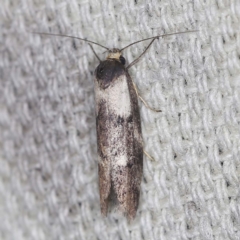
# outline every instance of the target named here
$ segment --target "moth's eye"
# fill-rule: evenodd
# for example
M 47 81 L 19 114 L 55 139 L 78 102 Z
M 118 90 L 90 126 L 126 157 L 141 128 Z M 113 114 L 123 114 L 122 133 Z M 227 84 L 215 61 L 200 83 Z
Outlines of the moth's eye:
M 126 60 L 125 59 L 123 56 L 120 56 L 119 59 L 122 64 L 125 65 Z

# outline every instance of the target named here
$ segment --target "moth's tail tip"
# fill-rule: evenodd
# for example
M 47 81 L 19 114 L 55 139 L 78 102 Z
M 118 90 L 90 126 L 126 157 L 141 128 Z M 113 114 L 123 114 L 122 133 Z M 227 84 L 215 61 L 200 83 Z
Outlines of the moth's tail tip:
M 103 217 L 107 217 L 108 208 L 106 207 L 101 207 L 101 214 Z
M 132 215 L 128 215 L 127 217 L 127 220 L 129 224 L 133 222 L 136 216 L 136 214 Z

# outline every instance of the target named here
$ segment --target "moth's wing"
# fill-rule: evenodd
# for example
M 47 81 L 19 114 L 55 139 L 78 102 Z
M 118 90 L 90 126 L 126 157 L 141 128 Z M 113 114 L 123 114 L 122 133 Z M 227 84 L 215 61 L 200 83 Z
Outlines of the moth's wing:
M 101 94 L 101 90 L 96 83 L 95 87 L 96 109 L 97 138 L 98 146 L 98 167 L 99 183 L 100 203 L 101 209 L 101 213 L 105 216 L 107 215 L 109 198 L 110 194 L 111 184 L 111 159 L 109 155 L 109 148 L 110 144 L 108 139 L 110 133 L 108 127 L 108 119 L 107 102 L 105 94 Z
M 117 128 L 120 132 L 122 145 L 121 151 L 118 151 L 118 155 L 114 159 L 114 163 L 112 169 L 112 180 L 115 192 L 117 196 L 119 207 L 122 212 L 127 215 L 129 219 L 133 219 L 135 217 L 139 202 L 140 190 L 140 186 L 142 177 L 143 161 L 143 146 L 141 130 L 141 126 L 139 110 L 138 103 L 138 98 L 131 79 L 127 72 L 123 79 L 127 84 L 127 89 L 122 89 L 127 92 L 128 92 L 129 96 L 129 101 L 130 107 L 130 111 L 125 111 L 125 115 L 121 125 L 122 126 Z
M 105 216 L 107 215 L 109 199 L 111 186 L 111 165 L 107 163 L 110 161 L 106 160 L 104 164 L 104 162 L 102 162 L 98 164 L 99 178 L 99 183 L 100 199 L 101 213 Z
M 113 186 L 112 168 L 116 161 L 116 157 L 126 151 L 126 145 L 124 128 L 122 125 L 122 121 L 124 121 L 124 117 L 129 114 L 131 110 L 130 101 L 130 96 L 129 94 L 126 76 L 126 71 L 124 67 L 119 61 L 107 60 L 100 63 L 95 72 L 95 92 L 97 124 L 98 157 L 99 167 L 99 177 L 100 201 L 102 214 L 106 215 L 108 210 L 108 203 L 111 195 L 115 193 Z
M 133 163 L 132 167 L 128 163 L 128 176 L 129 186 L 128 201 L 128 205 L 127 214 L 129 219 L 133 219 L 135 217 L 139 202 L 140 192 L 140 187 L 142 179 L 143 167 L 143 142 L 141 128 L 141 122 L 138 103 L 138 97 L 134 88 L 132 80 L 129 74 L 127 72 L 128 83 L 131 99 L 131 104 L 133 120 L 133 134 L 130 133 L 131 145 L 131 149 L 128 153 Z
M 106 215 L 107 213 L 110 194 L 115 196 L 119 209 L 131 219 L 135 217 L 139 200 L 141 177 L 142 177 L 143 151 L 142 143 L 141 126 L 139 113 L 137 96 L 133 86 L 132 80 L 123 66 L 119 66 L 117 62 L 111 62 L 103 61 L 96 70 L 95 89 L 97 123 L 97 132 L 98 148 L 99 170 L 100 201 L 102 214 Z

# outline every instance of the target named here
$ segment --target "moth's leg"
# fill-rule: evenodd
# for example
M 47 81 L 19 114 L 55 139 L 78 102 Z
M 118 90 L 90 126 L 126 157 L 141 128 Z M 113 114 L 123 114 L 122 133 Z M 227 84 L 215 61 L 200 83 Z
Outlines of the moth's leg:
M 94 55 L 96 56 L 99 61 L 100 62 L 101 62 L 100 58 L 99 58 L 94 49 L 92 45 L 90 43 L 89 46 L 90 46 L 92 51 L 93 51 Z
M 152 161 L 155 161 L 155 159 L 149 154 L 144 150 L 143 149 L 144 154 Z
M 136 86 L 134 82 L 133 81 L 133 85 L 137 95 L 139 98 L 143 103 L 146 107 L 153 111 L 158 112 L 163 112 L 161 110 L 155 109 L 149 106 L 146 102 L 139 94 Z
M 154 41 L 154 40 L 160 38 L 158 37 L 154 38 L 153 38 L 149 45 L 147 47 L 140 56 L 127 66 L 127 70 L 128 69 L 139 61 L 141 58 L 147 51 L 151 45 Z M 137 94 L 137 95 L 147 108 L 148 108 L 153 111 L 157 112 L 161 112 L 161 110 L 158 110 L 150 107 L 143 98 L 139 95 L 136 85 L 133 83 L 134 88 Z

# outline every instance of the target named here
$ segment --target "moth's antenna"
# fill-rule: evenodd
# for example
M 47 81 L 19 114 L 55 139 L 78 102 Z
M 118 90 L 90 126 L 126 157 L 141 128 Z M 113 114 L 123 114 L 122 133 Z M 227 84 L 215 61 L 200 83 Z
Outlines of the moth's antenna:
M 140 42 L 152 39 L 154 39 L 166 36 L 181 34 L 194 32 L 198 32 L 198 30 L 192 30 L 194 31 L 189 31 L 181 32 L 173 33 L 161 35 L 156 36 L 152 37 L 137 41 L 126 46 L 120 50 L 121 52 L 127 48 L 131 46 Z
M 92 41 L 77 37 L 67 35 L 61 34 L 44 33 L 42 32 L 31 32 L 29 33 L 44 35 L 52 36 L 56 36 L 67 37 L 76 39 L 80 40 L 93 44 L 97 45 L 108 50 L 110 49 L 102 45 Z
M 150 47 L 156 38 L 153 38 L 149 45 L 147 47 L 141 55 L 127 66 L 127 70 L 128 69 L 132 66 L 137 63 L 146 52 Z
M 92 45 L 90 43 L 89 46 L 90 46 L 92 51 L 93 51 L 94 55 L 96 56 L 99 61 L 100 62 L 101 62 L 100 58 L 99 58 L 94 49 Z

